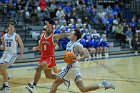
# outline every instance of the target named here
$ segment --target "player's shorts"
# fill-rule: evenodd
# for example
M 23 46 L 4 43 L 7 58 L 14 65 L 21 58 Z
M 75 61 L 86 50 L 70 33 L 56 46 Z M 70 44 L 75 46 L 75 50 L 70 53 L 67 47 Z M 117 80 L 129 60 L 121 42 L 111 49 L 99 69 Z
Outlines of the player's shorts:
M 0 64 L 8 63 L 9 64 L 13 64 L 15 61 L 17 57 L 17 54 L 15 53 L 6 53 L 4 52 L 0 60 Z
M 76 65 L 80 63 L 76 62 L 74 64 L 68 65 L 66 65 L 68 66 L 64 69 L 63 70 L 59 75 L 59 77 L 63 79 L 64 80 L 68 81 L 73 80 L 75 82 L 76 82 L 82 79 L 81 76 L 80 70 L 78 65 Z
M 52 67 L 56 66 L 56 60 L 55 56 L 47 56 L 45 57 L 41 57 L 41 60 L 40 58 L 39 64 L 42 64 L 40 63 L 45 62 L 48 66 L 48 68 L 54 68 Z

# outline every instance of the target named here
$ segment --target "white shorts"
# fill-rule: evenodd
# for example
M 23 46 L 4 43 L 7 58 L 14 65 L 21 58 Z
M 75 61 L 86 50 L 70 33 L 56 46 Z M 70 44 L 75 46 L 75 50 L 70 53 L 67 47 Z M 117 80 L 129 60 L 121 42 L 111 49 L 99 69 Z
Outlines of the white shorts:
M 0 60 L 0 64 L 6 63 L 11 64 L 13 64 L 15 61 L 17 57 L 17 54 L 15 53 L 6 53 L 4 52 Z
M 67 66 L 59 75 L 59 77 L 67 81 L 68 81 L 72 80 L 76 82 L 80 80 L 81 79 L 81 75 L 80 71 L 79 66 L 71 65 L 67 65 Z

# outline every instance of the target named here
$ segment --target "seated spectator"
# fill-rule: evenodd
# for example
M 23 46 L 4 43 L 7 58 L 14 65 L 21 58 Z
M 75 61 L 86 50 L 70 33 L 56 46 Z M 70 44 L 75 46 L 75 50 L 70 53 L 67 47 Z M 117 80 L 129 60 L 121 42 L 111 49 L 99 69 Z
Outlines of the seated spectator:
M 108 52 L 109 45 L 107 41 L 106 35 L 104 34 L 103 34 L 100 41 L 100 53 L 99 57 L 102 58 L 102 53 L 104 53 L 106 59 L 107 58 L 109 57 Z
M 95 29 L 94 29 L 91 35 L 93 36 L 91 37 L 98 36 L 96 37 L 100 38 L 100 34 L 96 32 L 98 31 Z
M 31 21 L 31 25 L 37 25 L 39 22 L 39 18 L 36 10 L 33 10 L 30 17 Z
M 107 16 L 112 16 L 112 9 L 110 5 L 106 8 L 106 12 Z
M 16 11 L 21 15 L 19 16 L 23 16 L 24 10 L 25 12 L 24 6 L 25 8 L 26 4 L 25 0 L 17 0 L 16 9 Z
M 99 35 L 95 35 L 93 36 L 94 44 L 93 46 L 96 50 L 96 58 L 100 58 L 100 54 L 99 56 L 100 52 L 100 37 L 97 36 Z
M 88 36 L 87 34 L 86 44 L 87 42 L 86 46 L 91 56 L 91 57 L 95 58 L 96 49 L 94 47 L 94 39 L 93 41 L 92 37 L 90 33 Z
M 113 14 L 114 16 L 118 16 L 121 12 L 121 9 L 117 3 L 113 9 Z
M 135 52 L 135 55 L 139 54 L 138 53 L 138 48 L 140 45 L 140 41 L 138 37 L 134 37 L 133 40 L 132 44 L 133 42 L 133 48 Z
M 133 38 L 132 28 L 128 27 L 128 30 L 125 32 L 126 40 L 128 43 L 130 48 L 132 48 L 132 36 Z
M 68 31 L 68 27 L 66 21 L 63 20 L 63 24 L 60 28 L 61 31 L 62 29 L 62 32 L 67 32 Z
M 61 34 L 62 32 L 59 26 L 60 25 L 56 25 L 54 30 L 54 34 Z
M 60 19 L 63 15 L 65 18 L 65 14 L 62 8 L 60 7 L 59 7 L 56 13 L 57 20 L 58 19 Z
M 68 3 L 67 6 L 64 7 L 64 11 L 66 15 L 70 14 L 71 15 L 73 11 L 73 8 L 72 8 L 70 3 Z
M 46 10 L 47 6 L 46 0 L 39 0 L 39 5 L 41 9 L 42 13 L 43 12 Z
M 62 16 L 59 20 L 59 25 L 62 26 L 64 21 L 66 21 L 64 16 Z
M 123 24 L 119 24 L 117 27 L 116 31 L 115 32 L 115 36 L 116 40 L 119 40 L 120 44 L 121 47 L 121 44 L 123 40 L 122 41 L 123 37 Z
M 133 20 L 129 23 L 131 28 L 132 28 L 133 35 L 134 33 L 135 35 L 137 23 L 135 19 L 131 19 Z
M 83 26 L 82 21 L 81 19 L 77 19 L 77 21 L 76 25 L 79 25 L 80 28 Z
M 139 17 L 138 22 L 136 28 L 138 30 L 140 30 L 140 19 Z

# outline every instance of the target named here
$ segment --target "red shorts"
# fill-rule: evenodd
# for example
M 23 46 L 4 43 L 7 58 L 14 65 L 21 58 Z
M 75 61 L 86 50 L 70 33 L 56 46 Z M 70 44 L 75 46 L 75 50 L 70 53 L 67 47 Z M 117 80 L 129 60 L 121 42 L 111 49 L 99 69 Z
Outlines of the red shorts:
M 49 56 L 47 57 L 41 57 L 40 62 L 39 60 L 39 64 L 41 64 L 43 62 L 47 63 L 49 69 L 50 68 L 54 68 L 52 67 L 56 66 L 56 60 L 55 56 Z

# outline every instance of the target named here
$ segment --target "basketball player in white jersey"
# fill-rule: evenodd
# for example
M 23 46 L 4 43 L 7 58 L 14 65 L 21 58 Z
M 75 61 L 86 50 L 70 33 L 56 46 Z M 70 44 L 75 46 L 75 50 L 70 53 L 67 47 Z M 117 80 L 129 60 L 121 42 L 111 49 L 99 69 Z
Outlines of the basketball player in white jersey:
M 87 91 L 92 91 L 102 88 L 108 89 L 110 88 L 115 89 L 115 88 L 110 82 L 106 81 L 104 81 L 100 84 L 88 86 L 85 86 L 81 77 L 80 68 L 79 70 L 79 65 L 78 61 L 86 59 L 88 57 L 89 57 L 88 53 L 84 50 L 83 46 L 79 43 L 79 39 L 81 38 L 81 33 L 78 29 L 74 29 L 76 30 L 72 31 L 70 36 L 69 37 L 70 41 L 67 45 L 66 51 L 70 51 L 74 52 L 77 56 L 77 61 L 76 61 L 72 64 L 68 64 L 66 68 L 60 73 L 58 78 L 55 80 L 49 93 L 56 93 L 57 89 L 57 87 L 61 84 L 66 80 L 68 81 L 73 80 L 82 93 L 89 92 Z M 79 56 L 81 57 L 78 57 Z
M 19 43 L 20 49 L 20 53 L 21 53 L 20 57 L 20 61 L 22 61 L 23 56 L 24 46 L 22 41 L 20 37 L 15 31 L 16 30 L 15 27 L 14 23 L 10 22 L 8 25 L 7 29 L 8 31 L 2 38 L 2 44 L 0 48 L 2 50 L 4 50 L 4 52 L 0 60 L 0 73 L 3 77 L 3 81 L 4 81 L 2 88 L 0 89 L 1 91 L 4 90 L 9 90 L 8 79 L 8 74 L 7 69 L 10 65 L 14 63 L 17 57 L 17 47 Z

